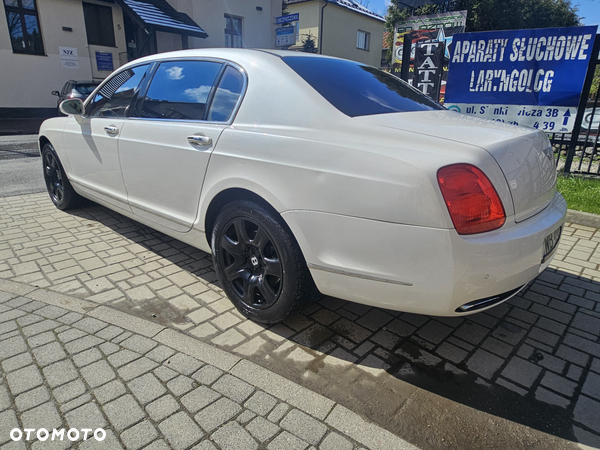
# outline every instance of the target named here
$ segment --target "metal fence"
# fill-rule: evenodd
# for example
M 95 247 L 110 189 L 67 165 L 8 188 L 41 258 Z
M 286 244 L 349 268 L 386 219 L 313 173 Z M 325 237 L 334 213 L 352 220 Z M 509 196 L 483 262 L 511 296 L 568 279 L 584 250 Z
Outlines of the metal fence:
M 592 60 L 586 77 L 574 127 L 572 133 L 552 133 L 548 135 L 553 146 L 557 168 L 566 174 L 577 174 L 595 176 L 600 176 L 600 93 L 596 93 L 595 99 L 590 99 L 590 92 L 596 67 L 600 66 L 600 35 L 597 35 L 595 41 L 592 54 L 596 56 Z

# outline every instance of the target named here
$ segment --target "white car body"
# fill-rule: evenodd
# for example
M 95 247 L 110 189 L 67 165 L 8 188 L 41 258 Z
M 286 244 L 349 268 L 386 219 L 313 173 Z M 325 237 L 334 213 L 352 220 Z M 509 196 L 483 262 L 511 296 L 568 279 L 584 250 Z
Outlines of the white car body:
M 247 85 L 236 114 L 227 124 L 134 118 L 92 118 L 71 116 L 46 120 L 40 130 L 40 143 L 52 142 L 75 192 L 202 250 L 210 252 L 211 206 L 220 195 L 249 191 L 263 199 L 279 213 L 295 237 L 320 293 L 378 307 L 422 314 L 453 316 L 475 311 L 456 311 L 461 305 L 491 298 L 477 312 L 503 301 L 547 268 L 553 254 L 544 257 L 544 240 L 564 224 L 567 204 L 556 190 L 556 173 L 548 140 L 542 132 L 474 118 L 443 110 L 383 114 L 349 117 L 338 110 L 280 59 L 289 52 L 226 49 L 201 49 L 155 55 L 132 62 L 118 71 L 149 61 L 205 58 L 234 62 L 247 76 Z M 441 167 L 457 163 L 472 164 L 485 173 L 495 188 L 506 213 L 505 225 L 493 231 L 470 235 L 458 235 L 438 184 L 437 173 Z M 213 140 L 209 146 L 199 150 L 187 141 L 188 136 L 201 134 Z M 118 128 L 118 134 L 106 134 L 104 127 Z

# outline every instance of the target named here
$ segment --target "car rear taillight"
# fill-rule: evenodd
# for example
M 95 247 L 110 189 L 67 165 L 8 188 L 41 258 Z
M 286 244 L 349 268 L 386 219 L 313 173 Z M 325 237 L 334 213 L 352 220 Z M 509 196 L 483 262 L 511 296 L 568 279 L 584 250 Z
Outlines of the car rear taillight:
M 457 164 L 444 167 L 439 170 L 437 176 L 441 191 L 454 225 L 458 233 L 464 235 L 491 231 L 499 228 L 504 224 L 506 216 L 502 203 L 495 189 L 486 175 L 478 168 L 469 164 Z

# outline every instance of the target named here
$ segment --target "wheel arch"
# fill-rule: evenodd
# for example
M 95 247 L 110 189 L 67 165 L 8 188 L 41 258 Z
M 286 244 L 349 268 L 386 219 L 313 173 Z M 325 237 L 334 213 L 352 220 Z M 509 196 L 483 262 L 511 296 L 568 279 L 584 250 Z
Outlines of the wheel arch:
M 38 141 L 38 150 L 41 157 L 43 147 L 47 144 L 51 144 L 51 142 L 46 136 L 42 135 L 40 135 Z
M 222 208 L 227 204 L 236 200 L 250 200 L 255 201 L 266 207 L 279 217 L 284 225 L 293 236 L 293 234 L 289 226 L 278 211 L 264 198 L 252 191 L 242 188 L 228 188 L 216 194 L 210 202 L 204 218 L 204 227 L 205 233 L 209 246 L 212 246 L 211 238 L 215 222 L 218 215 Z

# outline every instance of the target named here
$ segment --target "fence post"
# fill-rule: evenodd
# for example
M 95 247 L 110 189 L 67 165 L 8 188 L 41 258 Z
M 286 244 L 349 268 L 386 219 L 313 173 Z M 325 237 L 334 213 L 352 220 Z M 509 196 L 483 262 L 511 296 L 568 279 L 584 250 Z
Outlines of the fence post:
M 585 111 L 594 75 L 595 69 L 598 64 L 600 49 L 600 35 L 596 34 L 589 65 L 580 99 L 574 126 L 571 136 L 571 139 L 564 168 L 564 173 L 566 174 L 570 173 L 571 167 L 573 160 L 581 129 L 581 125 Z
M 413 31 L 404 34 L 403 54 L 401 72 L 401 79 L 407 82 L 409 81 L 409 71 L 411 60 L 411 54 L 413 35 Z M 406 44 L 408 39 L 408 45 Z

